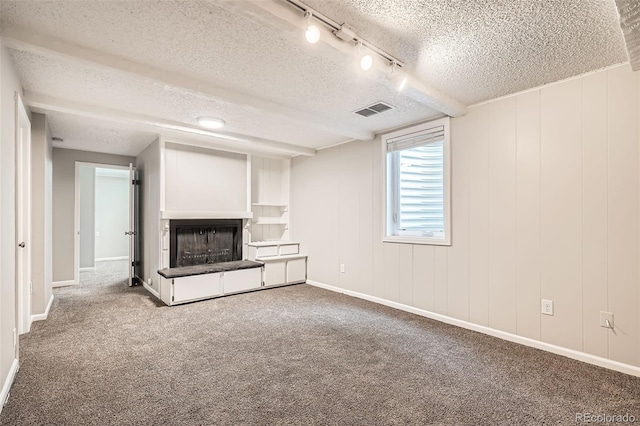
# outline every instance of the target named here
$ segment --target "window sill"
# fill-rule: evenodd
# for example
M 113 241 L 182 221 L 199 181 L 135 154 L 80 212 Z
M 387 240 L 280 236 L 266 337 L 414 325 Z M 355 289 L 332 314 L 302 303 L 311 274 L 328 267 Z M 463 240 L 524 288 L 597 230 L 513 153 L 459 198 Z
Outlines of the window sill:
M 389 243 L 412 244 L 430 245 L 447 246 L 451 246 L 450 238 L 441 239 L 437 239 L 425 237 L 413 237 L 391 236 L 385 236 L 381 241 Z

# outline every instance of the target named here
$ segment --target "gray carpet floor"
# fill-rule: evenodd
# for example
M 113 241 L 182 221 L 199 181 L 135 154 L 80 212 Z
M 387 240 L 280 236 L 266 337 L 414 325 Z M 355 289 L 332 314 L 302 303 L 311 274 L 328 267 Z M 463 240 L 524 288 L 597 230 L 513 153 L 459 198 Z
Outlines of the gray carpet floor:
M 314 287 L 299 285 L 245 294 L 166 308 L 140 287 L 130 288 L 126 286 L 125 270 L 86 274 L 81 285 L 57 289 L 48 321 L 34 323 L 31 333 L 21 338 L 21 368 L 0 419 L 2 425 L 157 425 L 282 424 L 291 425 L 336 424 L 347 425 L 432 424 L 436 425 L 575 424 L 576 413 L 607 415 L 631 413 L 640 423 L 640 378 L 632 377 Z

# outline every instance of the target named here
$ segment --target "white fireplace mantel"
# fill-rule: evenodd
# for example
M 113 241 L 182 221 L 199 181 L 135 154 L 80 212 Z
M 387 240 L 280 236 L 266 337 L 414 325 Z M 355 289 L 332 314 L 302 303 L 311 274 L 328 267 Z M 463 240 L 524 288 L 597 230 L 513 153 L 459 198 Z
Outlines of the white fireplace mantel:
M 163 210 L 161 213 L 161 219 L 253 219 L 253 212 L 247 211 L 167 211 Z

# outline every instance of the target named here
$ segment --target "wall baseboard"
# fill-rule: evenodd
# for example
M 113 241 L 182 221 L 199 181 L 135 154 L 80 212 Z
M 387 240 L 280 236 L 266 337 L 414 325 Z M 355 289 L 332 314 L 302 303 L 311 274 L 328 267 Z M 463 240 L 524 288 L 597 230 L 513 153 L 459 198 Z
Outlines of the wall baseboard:
M 95 271 L 96 269 L 95 265 L 94 267 L 83 267 L 79 268 L 80 273 L 81 272 L 90 271 Z
M 65 281 L 61 281 L 53 282 L 52 285 L 53 288 L 66 286 L 79 284 L 74 280 L 67 280 Z
M 160 299 L 160 296 L 158 292 L 156 291 L 144 281 L 142 281 L 143 287 L 153 295 L 157 298 Z
M 12 363 L 11 367 L 7 376 L 5 379 L 2 389 L 0 393 L 0 412 L 6 403 L 9 397 L 11 387 L 15 379 L 17 373 L 19 369 L 19 363 L 17 359 L 14 359 Z
M 37 321 L 46 320 L 53 302 L 54 297 L 52 293 L 47 306 L 44 313 L 40 314 L 32 315 L 31 320 L 32 322 Z
M 478 332 L 505 340 L 542 350 L 601 367 L 638 377 L 640 377 L 640 367 L 635 366 L 608 359 L 524 337 L 450 317 L 377 297 L 340 288 L 311 280 L 307 280 L 307 284 L 335 292 L 362 299 L 432 319 L 445 323 Z
M 109 261 L 120 260 L 127 260 L 128 258 L 128 256 L 120 256 L 118 257 L 95 258 L 95 262 Z

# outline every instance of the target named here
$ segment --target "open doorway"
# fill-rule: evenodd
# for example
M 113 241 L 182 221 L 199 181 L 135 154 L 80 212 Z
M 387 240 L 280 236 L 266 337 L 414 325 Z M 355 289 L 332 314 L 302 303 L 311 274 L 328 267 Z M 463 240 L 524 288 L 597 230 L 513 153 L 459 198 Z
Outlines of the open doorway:
M 130 260 L 130 217 L 131 205 L 130 188 L 131 184 L 129 168 L 85 163 L 77 163 L 77 183 L 78 209 L 77 213 L 78 229 L 78 254 L 79 284 L 99 283 L 106 279 L 126 282 L 129 278 Z

